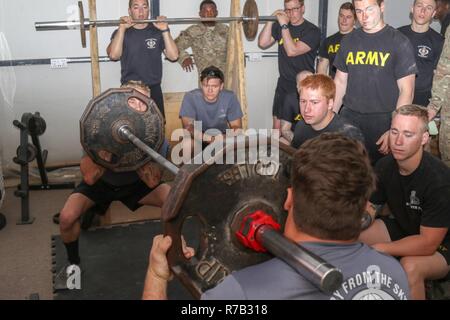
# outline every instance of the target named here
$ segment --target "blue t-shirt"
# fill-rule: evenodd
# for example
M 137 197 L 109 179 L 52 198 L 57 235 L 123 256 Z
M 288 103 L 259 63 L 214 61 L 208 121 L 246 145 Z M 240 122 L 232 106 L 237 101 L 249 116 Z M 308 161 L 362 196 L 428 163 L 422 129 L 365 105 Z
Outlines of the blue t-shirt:
M 407 276 L 401 265 L 395 258 L 378 252 L 366 245 L 361 243 L 346 244 L 328 243 L 310 243 L 302 243 L 303 247 L 319 256 L 342 271 L 344 280 L 340 288 L 331 294 L 325 294 L 305 278 L 284 262 L 277 258 L 234 272 L 214 288 L 204 292 L 201 298 L 207 300 L 296 300 L 409 300 L 409 290 Z
M 136 29 L 132 27 L 125 31 L 123 46 L 123 50 L 121 58 L 121 84 L 125 83 L 131 80 L 142 81 L 149 86 L 160 84 L 162 77 L 162 59 L 161 55 L 165 47 L 162 32 L 151 24 L 144 29 Z M 117 31 L 116 29 L 110 38 L 113 39 Z
M 217 129 L 223 133 L 226 133 L 226 129 L 230 129 L 228 123 L 236 120 L 242 118 L 243 114 L 241 110 L 240 104 L 236 96 L 232 91 L 226 90 L 222 90 L 219 94 L 218 98 L 215 103 L 210 103 L 205 100 L 201 89 L 195 89 L 185 94 L 180 110 L 179 116 L 193 119 L 202 122 L 202 131 L 204 132 L 209 129 Z

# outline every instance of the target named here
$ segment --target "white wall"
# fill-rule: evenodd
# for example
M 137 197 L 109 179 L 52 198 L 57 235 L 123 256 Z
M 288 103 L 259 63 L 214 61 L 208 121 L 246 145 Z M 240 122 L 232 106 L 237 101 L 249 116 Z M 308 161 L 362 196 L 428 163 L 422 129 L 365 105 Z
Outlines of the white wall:
M 0 67 L 0 156 L 3 160 L 3 164 L 12 165 L 12 160 L 19 141 L 19 131 L 12 126 L 12 120 L 19 119 L 24 112 L 40 111 L 47 123 L 47 130 L 41 138 L 42 146 L 49 150 L 49 163 L 78 160 L 81 154 L 78 123 L 80 117 L 91 96 L 91 87 L 90 64 L 85 64 L 69 64 L 67 69 L 51 69 L 49 65 L 33 66 Z M 34 22 L 64 20 L 78 17 L 77 0 L 42 0 L 38 1 L 24 0 L 0 0 L 0 60 L 69 57 L 87 57 L 90 53 L 89 48 L 81 48 L 79 30 L 36 32 L 34 26 Z M 276 80 L 278 76 L 277 58 L 268 57 L 259 62 L 246 62 L 247 92 L 249 107 L 249 127 L 259 128 L 271 126 L 271 109 Z M 178 64 L 165 61 L 163 67 L 164 71 L 162 87 L 165 92 L 188 91 L 197 86 L 197 77 L 195 72 L 185 73 Z M 161 14 L 171 17 L 182 17 L 197 16 L 199 0 L 160 0 Z M 386 0 L 386 21 L 396 27 L 409 23 L 408 10 L 412 0 Z M 98 19 L 117 19 L 127 12 L 128 0 L 97 0 L 97 11 Z M 102 90 L 118 86 L 120 77 L 120 63 L 100 63 Z M 343 0 L 329 0 L 328 35 L 337 31 L 337 11 Z M 277 9 L 283 7 L 283 0 L 258 0 L 259 15 L 269 15 Z M 99 55 L 106 55 L 106 48 L 114 28 L 99 28 Z M 315 0 L 305 0 L 307 19 L 317 25 L 319 1 Z M 220 17 L 229 15 L 229 0 L 217 0 Z M 245 42 L 245 52 L 261 52 L 256 42 Z M 179 25 L 171 25 L 172 34 L 175 38 L 185 26 Z M 85 15 L 88 16 L 88 0 L 83 0 Z M 267 52 L 277 52 L 277 47 L 273 46 Z M 8 104 L 8 97 L 12 97 L 12 103 Z M 245 1 L 241 0 L 241 9 Z

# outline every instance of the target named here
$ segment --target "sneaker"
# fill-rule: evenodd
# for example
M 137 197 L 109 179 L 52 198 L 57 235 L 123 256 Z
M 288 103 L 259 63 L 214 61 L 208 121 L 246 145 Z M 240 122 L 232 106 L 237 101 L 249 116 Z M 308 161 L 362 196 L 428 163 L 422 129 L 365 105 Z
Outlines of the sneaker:
M 82 272 L 80 266 L 75 264 L 65 264 L 58 273 L 57 272 L 54 278 L 54 291 L 60 290 L 77 289 L 81 289 L 81 274 Z M 76 278 L 77 273 L 80 278 Z

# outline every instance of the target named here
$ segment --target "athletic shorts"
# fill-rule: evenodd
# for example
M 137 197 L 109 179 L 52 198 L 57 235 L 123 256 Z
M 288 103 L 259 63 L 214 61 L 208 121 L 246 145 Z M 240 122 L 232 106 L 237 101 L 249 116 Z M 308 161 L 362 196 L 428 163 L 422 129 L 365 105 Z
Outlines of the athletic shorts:
M 87 184 L 83 181 L 76 187 L 72 193 L 79 193 L 84 195 L 97 204 L 101 204 L 107 206 L 113 201 L 120 201 L 128 207 L 133 212 L 143 205 L 139 203 L 140 200 L 154 190 L 150 188 L 140 179 L 133 184 L 122 186 L 113 186 L 100 179 L 92 186 Z
M 284 102 L 288 94 L 292 93 L 297 91 L 295 82 L 291 83 L 286 80 L 279 78 L 277 84 L 274 97 L 272 111 L 273 116 L 278 118 L 278 120 L 282 118 Z
M 401 239 L 407 236 L 409 236 L 410 235 L 403 230 L 395 219 L 389 217 L 381 216 L 383 217 L 379 217 L 385 224 L 387 228 L 391 241 L 396 241 Z M 450 265 L 450 241 L 446 240 L 438 247 L 437 252 L 441 254 L 445 259 L 447 261 L 447 265 Z

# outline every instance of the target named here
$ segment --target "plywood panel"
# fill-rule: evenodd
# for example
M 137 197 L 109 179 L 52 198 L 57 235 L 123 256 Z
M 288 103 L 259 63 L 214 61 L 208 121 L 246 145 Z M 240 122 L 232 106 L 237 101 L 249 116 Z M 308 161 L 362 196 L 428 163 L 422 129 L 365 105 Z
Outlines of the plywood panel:
M 174 92 L 170 93 L 164 93 L 164 101 L 166 118 L 166 122 L 165 135 L 168 140 L 172 146 L 177 143 L 171 141 L 171 136 L 172 132 L 176 129 L 182 128 L 181 121 L 179 117 L 179 112 L 183 98 L 185 93 L 183 92 Z

